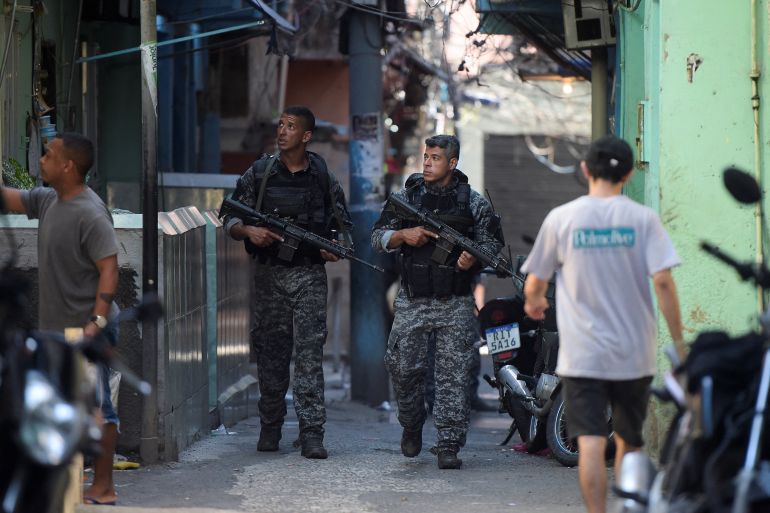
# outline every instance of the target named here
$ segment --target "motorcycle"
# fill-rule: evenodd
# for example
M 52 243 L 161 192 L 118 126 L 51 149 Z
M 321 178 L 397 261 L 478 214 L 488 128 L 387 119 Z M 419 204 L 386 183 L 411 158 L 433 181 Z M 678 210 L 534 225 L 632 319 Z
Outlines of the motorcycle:
M 15 245 L 9 230 L 11 256 L 0 272 L 0 462 L 0 512 L 5 513 L 52 513 L 61 511 L 69 479 L 68 466 L 76 453 L 81 452 L 87 455 L 98 455 L 101 428 L 94 414 L 97 408 L 94 381 L 87 377 L 85 359 L 110 366 L 123 374 L 123 380 L 142 394 L 149 395 L 150 385 L 142 381 L 113 356 L 111 342 L 103 335 L 73 343 L 60 334 L 34 331 L 28 318 L 29 304 L 28 297 L 29 283 L 14 266 L 16 260 Z M 119 320 L 156 319 L 160 316 L 159 303 L 147 301 L 137 308 L 126 309 Z
M 692 513 L 729 511 L 735 513 L 770 511 L 770 433 L 765 428 L 767 399 L 770 386 L 770 347 L 767 342 L 770 331 L 770 307 L 760 317 L 761 332 L 732 337 L 722 332 L 701 332 L 693 343 L 685 361 L 681 363 L 672 347 L 667 352 L 672 369 L 664 375 L 664 387 L 652 390 L 656 399 L 675 405 L 676 411 L 669 427 L 657 469 L 647 454 L 638 452 L 625 455 L 615 490 L 621 499 L 620 511 L 624 513 Z M 703 250 L 736 269 L 743 280 L 752 280 L 761 290 L 770 286 L 770 272 L 763 263 L 740 263 L 708 242 L 701 242 Z M 761 193 L 758 185 L 751 176 L 734 169 L 727 169 L 724 174 L 725 185 L 738 201 L 751 204 L 761 201 Z
M 528 318 L 524 312 L 524 298 L 523 291 L 525 276 L 519 271 L 526 257 L 518 255 L 513 278 L 514 292 L 512 296 L 489 301 L 478 313 L 482 336 L 486 343 L 488 353 L 492 359 L 494 376 L 484 375 L 484 379 L 498 391 L 499 411 L 508 413 L 513 419 L 506 437 L 500 445 L 507 444 L 517 429 L 528 453 L 535 453 L 549 447 L 553 457 L 563 465 L 571 467 L 577 465 L 578 453 L 576 441 L 569 437 L 566 430 L 566 418 L 560 379 L 555 372 L 559 346 L 555 309 L 555 288 L 552 282 L 546 295 L 551 305 L 543 322 Z M 611 441 L 611 418 L 608 411 L 608 435 Z M 608 447 L 608 458 L 612 455 L 614 445 L 610 443 Z

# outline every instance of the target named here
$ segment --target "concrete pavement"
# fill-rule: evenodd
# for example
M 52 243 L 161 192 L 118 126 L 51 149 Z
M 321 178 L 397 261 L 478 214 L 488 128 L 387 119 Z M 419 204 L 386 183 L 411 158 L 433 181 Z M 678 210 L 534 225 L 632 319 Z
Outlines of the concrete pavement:
M 180 461 L 128 471 L 115 472 L 120 507 L 107 510 L 116 513 L 135 513 L 187 511 L 199 513 L 250 512 L 283 513 L 311 512 L 442 513 L 490 513 L 519 511 L 553 513 L 584 512 L 578 486 L 576 469 L 564 468 L 552 459 L 523 454 L 495 444 L 503 439 L 509 423 L 507 416 L 490 413 L 475 413 L 467 445 L 460 454 L 464 464 L 460 471 L 438 470 L 435 457 L 427 451 L 436 439 L 430 418 L 424 433 L 424 450 L 416 459 L 403 458 L 399 449 L 400 429 L 393 412 L 380 411 L 345 399 L 342 393 L 327 396 L 328 423 L 325 442 L 330 454 L 329 460 L 306 460 L 291 446 L 298 433 L 297 423 L 290 409 L 279 453 L 257 453 L 256 446 L 259 429 L 259 418 L 249 418 L 232 427 L 227 434 L 208 436 L 180 455 Z M 92 513 L 105 507 L 81 506 L 79 513 Z

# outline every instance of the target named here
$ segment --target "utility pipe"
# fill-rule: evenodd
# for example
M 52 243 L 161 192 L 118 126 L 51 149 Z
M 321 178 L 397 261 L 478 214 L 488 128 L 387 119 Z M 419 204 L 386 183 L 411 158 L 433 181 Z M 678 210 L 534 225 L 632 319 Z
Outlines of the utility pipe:
M 381 191 L 383 152 L 382 113 L 382 57 L 380 53 L 382 46 L 380 19 L 376 14 L 354 10 L 350 14 L 348 40 L 350 54 L 349 58 L 350 156 L 350 210 L 354 226 L 352 233 L 353 243 L 362 259 L 379 264 L 383 261 L 382 255 L 375 254 L 370 244 L 371 226 L 377 221 L 384 196 L 381 192 L 374 196 L 371 191 Z M 389 399 L 389 381 L 383 362 L 388 331 L 385 315 L 387 286 L 383 275 L 371 272 L 359 263 L 350 262 L 350 303 L 357 306 L 351 310 L 351 398 L 373 405 L 378 405 Z
M 157 175 L 157 58 L 156 0 L 140 0 L 140 32 L 143 51 L 141 62 L 142 89 L 141 95 L 142 179 L 143 229 L 142 292 L 145 299 L 157 294 L 158 266 L 158 198 Z M 140 447 L 140 456 L 146 464 L 158 462 L 160 442 L 158 416 L 159 393 L 158 388 L 158 366 L 161 359 L 158 348 L 158 320 L 144 320 L 142 324 L 142 366 L 143 378 L 153 386 L 151 393 L 144 398 L 142 416 Z
M 278 100 L 278 107 L 277 116 L 281 115 L 286 106 L 286 91 L 288 80 L 289 58 L 288 54 L 285 54 L 280 57 L 279 69 Z M 294 4 L 293 0 L 288 0 L 287 7 L 287 22 L 294 24 Z
M 751 104 L 753 112 L 754 124 L 754 177 L 762 190 L 762 163 L 760 129 L 760 104 L 759 81 L 761 74 L 758 59 L 758 27 L 757 0 L 751 0 L 751 53 L 752 65 L 750 73 L 752 88 Z M 756 205 L 755 212 L 756 262 L 762 264 L 764 255 L 763 226 L 763 207 L 764 197 Z M 764 310 L 764 292 L 762 288 L 758 288 L 757 306 L 761 314 Z

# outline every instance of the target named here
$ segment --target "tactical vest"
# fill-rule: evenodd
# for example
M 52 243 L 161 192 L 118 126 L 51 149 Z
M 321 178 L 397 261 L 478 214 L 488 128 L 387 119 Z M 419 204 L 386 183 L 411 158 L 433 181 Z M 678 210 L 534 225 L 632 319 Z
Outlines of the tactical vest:
M 430 259 L 436 244 L 430 241 L 421 247 L 414 247 L 404 244 L 401 248 L 402 286 L 409 297 L 433 297 L 442 298 L 454 295 L 461 296 L 471 294 L 474 275 L 477 269 L 472 268 L 465 272 L 455 267 L 461 252 L 458 248 L 454 251 L 445 265 L 440 265 Z M 456 170 L 454 174 L 459 182 L 453 190 L 447 194 L 438 195 L 425 189 L 422 174 L 412 175 L 406 182 L 407 197 L 410 203 L 417 207 L 431 212 L 439 219 L 467 237 L 473 238 L 475 221 L 469 205 L 470 189 L 466 176 Z M 407 221 L 402 224 L 404 228 L 416 227 L 420 223 Z
M 312 162 L 309 172 L 291 173 L 279 172 L 277 161 L 269 171 L 262 204 L 259 210 L 286 219 L 303 228 L 327 238 L 325 199 L 328 195 L 329 185 L 328 171 L 322 159 L 312 152 L 307 153 Z M 281 262 L 276 257 L 278 248 L 276 243 L 266 248 L 248 247 L 261 261 L 284 265 L 301 265 L 324 262 L 317 249 L 300 246 L 292 262 Z M 269 158 L 264 158 L 252 163 L 255 188 L 260 188 Z

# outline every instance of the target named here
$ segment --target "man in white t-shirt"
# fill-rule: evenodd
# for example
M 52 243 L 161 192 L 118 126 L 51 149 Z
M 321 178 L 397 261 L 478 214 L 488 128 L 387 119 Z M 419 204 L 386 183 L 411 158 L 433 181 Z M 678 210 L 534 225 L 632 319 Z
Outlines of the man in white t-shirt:
M 617 449 L 615 461 L 616 476 L 624 454 L 640 449 L 643 442 L 641 430 L 646 413 L 650 383 L 655 372 L 656 326 L 650 283 L 651 277 L 660 308 L 680 357 L 685 355 L 678 297 L 670 269 L 681 263 L 656 213 L 622 195 L 622 188 L 633 172 L 633 153 L 627 142 L 613 136 L 605 136 L 593 142 L 580 166 L 589 183 L 589 194 L 551 210 L 544 221 L 534 246 L 522 269 L 528 276 L 525 286 L 525 311 L 532 319 L 543 319 L 549 305 L 545 295 L 549 280 L 556 271 L 557 320 L 561 341 L 556 372 L 562 379 L 569 436 L 578 439 L 580 487 L 589 513 L 605 513 L 607 480 L 604 458 L 606 443 L 606 407 L 611 404 Z

